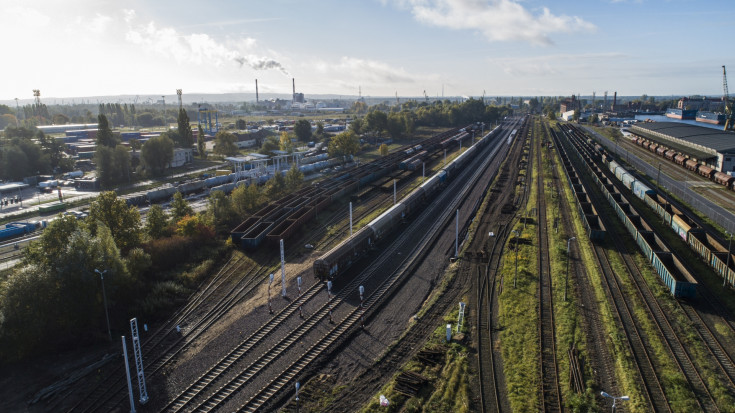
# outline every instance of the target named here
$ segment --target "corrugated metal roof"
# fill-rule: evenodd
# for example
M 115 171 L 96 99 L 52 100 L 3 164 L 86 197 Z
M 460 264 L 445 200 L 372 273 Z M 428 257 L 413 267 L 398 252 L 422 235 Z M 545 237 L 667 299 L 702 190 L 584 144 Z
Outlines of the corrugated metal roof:
M 659 133 L 674 139 L 680 139 L 702 148 L 708 148 L 716 152 L 723 153 L 735 153 L 735 133 L 722 131 L 711 128 L 674 122 L 653 122 L 649 123 L 639 123 L 630 128 L 633 133 L 638 128 L 649 131 Z

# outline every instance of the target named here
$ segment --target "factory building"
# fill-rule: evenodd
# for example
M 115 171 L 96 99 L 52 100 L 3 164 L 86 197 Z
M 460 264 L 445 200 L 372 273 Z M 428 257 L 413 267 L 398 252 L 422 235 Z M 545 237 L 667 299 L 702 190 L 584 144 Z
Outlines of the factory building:
M 629 131 L 633 134 L 655 142 L 686 155 L 690 158 L 713 168 L 721 172 L 728 172 L 735 171 L 735 133 L 699 126 L 675 122 L 651 122 L 632 125 Z

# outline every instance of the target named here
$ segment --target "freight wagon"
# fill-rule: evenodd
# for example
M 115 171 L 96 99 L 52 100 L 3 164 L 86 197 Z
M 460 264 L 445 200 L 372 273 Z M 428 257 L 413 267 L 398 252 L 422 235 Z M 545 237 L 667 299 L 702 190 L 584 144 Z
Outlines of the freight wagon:
M 643 253 L 654 268 L 672 295 L 682 298 L 690 298 L 696 295 L 697 283 L 678 258 L 668 250 L 663 241 L 658 238 L 648 225 L 628 202 L 624 195 L 602 174 L 600 169 L 592 162 L 589 156 L 585 156 L 583 145 L 576 140 L 572 132 L 564 134 L 573 143 L 572 147 L 585 162 L 590 171 L 593 178 L 599 186 L 627 230 L 634 239 Z M 656 193 L 643 183 L 637 184 L 636 178 L 616 162 L 611 160 L 607 165 L 607 169 L 621 182 L 626 182 L 626 186 L 638 197 L 645 201 L 646 197 L 650 197 Z
M 378 217 L 356 232 L 353 236 L 342 242 L 320 257 L 313 264 L 314 276 L 322 280 L 335 278 L 363 255 L 377 241 L 384 237 L 400 225 L 407 216 L 416 212 L 427 199 L 440 189 L 443 181 L 454 176 L 455 170 L 459 171 L 478 150 L 496 135 L 501 130 L 499 126 L 486 135 L 447 165 L 447 166 L 427 180 L 399 202 L 384 212 Z M 392 185 L 392 180 L 383 185 Z M 415 152 L 416 148 L 412 148 L 411 154 Z

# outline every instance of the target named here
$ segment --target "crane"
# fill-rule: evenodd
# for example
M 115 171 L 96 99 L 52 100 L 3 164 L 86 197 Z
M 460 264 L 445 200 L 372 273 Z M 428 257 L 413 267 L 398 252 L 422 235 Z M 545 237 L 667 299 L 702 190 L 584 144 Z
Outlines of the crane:
M 729 95 L 728 90 L 726 72 L 726 68 L 723 64 L 723 94 L 724 92 L 723 98 L 725 105 L 725 111 L 726 117 L 724 129 L 726 131 L 735 129 L 735 115 L 731 104 L 729 101 Z

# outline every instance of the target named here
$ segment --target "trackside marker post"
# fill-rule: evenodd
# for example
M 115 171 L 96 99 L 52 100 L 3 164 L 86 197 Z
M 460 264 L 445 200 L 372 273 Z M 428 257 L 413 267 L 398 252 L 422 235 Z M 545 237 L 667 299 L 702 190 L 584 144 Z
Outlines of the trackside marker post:
M 328 303 L 329 320 L 330 321 L 328 322 L 333 323 L 332 313 L 331 302 L 331 294 L 332 282 L 327 280 Z
M 363 328 L 365 327 L 364 318 L 364 286 L 360 285 L 362 286 L 359 286 L 359 292 L 361 303 L 360 301 L 361 315 L 361 327 Z
M 298 298 L 300 299 L 301 295 L 301 290 L 302 280 L 301 276 L 298 276 L 297 278 L 298 292 Z M 300 301 L 299 304 L 299 309 L 300 317 L 303 318 L 302 306 L 302 302 Z

